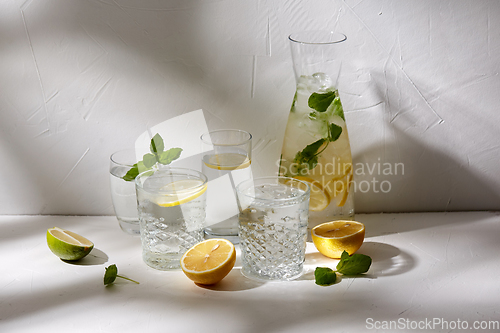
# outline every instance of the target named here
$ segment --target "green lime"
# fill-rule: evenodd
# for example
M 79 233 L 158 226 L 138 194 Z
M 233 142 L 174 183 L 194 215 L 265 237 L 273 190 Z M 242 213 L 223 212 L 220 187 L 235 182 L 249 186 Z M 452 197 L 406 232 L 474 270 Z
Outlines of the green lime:
M 85 238 L 73 232 L 54 227 L 47 230 L 47 243 L 49 248 L 55 255 L 64 260 L 77 260 L 81 259 L 91 252 L 94 246 L 92 242 Z

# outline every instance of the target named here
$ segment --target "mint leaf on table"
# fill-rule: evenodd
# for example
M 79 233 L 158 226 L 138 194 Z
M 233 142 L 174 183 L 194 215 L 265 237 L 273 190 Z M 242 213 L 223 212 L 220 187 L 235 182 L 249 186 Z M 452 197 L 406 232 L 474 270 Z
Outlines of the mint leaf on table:
M 114 282 L 117 276 L 118 270 L 117 272 L 117 268 L 115 264 L 114 264 L 105 268 L 104 283 L 105 286 Z
M 337 277 L 336 272 L 340 273 L 343 275 L 357 275 L 362 274 L 367 272 L 372 262 L 372 260 L 369 256 L 361 254 L 354 254 L 350 256 L 346 251 L 343 251 L 339 262 L 336 267 L 337 270 L 335 271 L 327 267 L 317 267 L 314 272 L 315 278 L 315 284 L 323 286 L 327 286 L 335 283 Z
M 314 272 L 315 278 L 315 284 L 323 286 L 327 286 L 331 285 L 335 283 L 337 277 L 335 271 L 327 267 L 317 267 Z
M 157 132 L 151 140 L 150 145 L 150 153 L 148 153 L 143 156 L 143 160 L 138 162 L 131 167 L 128 171 L 122 178 L 123 180 L 128 181 L 132 181 L 136 178 L 139 173 L 152 169 L 156 165 L 160 164 L 167 165 L 180 157 L 182 150 L 181 148 L 172 148 L 164 152 L 165 147 L 164 142 L 161 136 Z
M 322 93 L 312 93 L 309 98 L 308 101 L 308 106 L 313 109 L 319 112 L 325 112 L 331 104 L 335 98 L 335 91 L 328 91 L 330 92 Z
M 344 275 L 357 275 L 361 274 L 366 273 L 371 265 L 372 260 L 369 256 L 361 254 L 354 254 L 351 256 L 345 251 L 341 254 L 341 259 L 336 268 L 338 272 Z
M 104 285 L 108 285 L 112 283 L 116 280 L 117 277 L 139 284 L 140 283 L 136 281 L 126 277 L 119 275 L 118 274 L 118 270 L 116 265 L 114 264 L 113 264 L 105 268 L 104 283 Z

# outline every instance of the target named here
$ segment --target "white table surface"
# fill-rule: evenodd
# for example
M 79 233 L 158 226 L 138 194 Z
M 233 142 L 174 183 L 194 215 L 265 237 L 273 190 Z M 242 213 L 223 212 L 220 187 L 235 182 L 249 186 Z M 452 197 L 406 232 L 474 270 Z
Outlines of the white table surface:
M 470 332 L 496 331 L 500 329 L 473 329 L 473 325 L 497 325 L 500 320 L 500 212 L 468 212 L 459 213 L 377 214 L 357 215 L 356 219 L 366 224 L 366 240 L 359 252 L 372 257 L 373 263 L 366 277 L 344 278 L 334 286 L 322 287 L 314 284 L 313 270 L 318 266 L 336 267 L 337 261 L 318 254 L 312 243 L 308 243 L 305 274 L 296 281 L 263 283 L 248 280 L 240 274 L 239 250 L 235 268 L 223 281 L 213 287 L 199 287 L 186 278 L 181 271 L 164 272 L 151 269 L 142 262 L 139 238 L 126 235 L 120 230 L 115 217 L 25 216 L 0 216 L 0 244 L 1 262 L 0 285 L 0 332 L 256 332 L 403 332 L 410 331 L 453 332 L 462 331 L 452 327 L 467 324 Z M 61 261 L 51 253 L 46 244 L 46 230 L 54 225 L 83 235 L 95 243 L 95 249 L 83 260 L 73 264 Z M 105 288 L 103 284 L 104 269 L 111 264 L 116 264 L 120 274 L 139 281 L 140 286 L 123 280 Z M 383 325 L 393 325 L 391 329 L 384 329 Z

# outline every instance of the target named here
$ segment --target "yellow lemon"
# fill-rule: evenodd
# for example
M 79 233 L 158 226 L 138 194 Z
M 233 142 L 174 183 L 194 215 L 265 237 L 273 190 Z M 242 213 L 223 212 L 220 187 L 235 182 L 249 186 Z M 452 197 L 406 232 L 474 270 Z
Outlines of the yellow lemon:
M 94 246 L 92 242 L 85 238 L 73 232 L 56 227 L 47 230 L 47 243 L 49 248 L 55 255 L 64 260 L 68 260 L 72 261 L 81 259 L 91 252 Z
M 196 283 L 204 285 L 211 285 L 220 281 L 231 271 L 234 266 L 236 258 L 236 253 L 234 245 L 229 241 L 225 239 L 218 239 L 214 238 L 203 241 L 195 245 L 186 252 L 184 254 L 181 259 L 181 268 L 187 277 Z
M 321 211 L 325 209 L 330 203 L 330 196 L 328 192 L 324 190 L 324 189 L 320 182 L 311 178 L 303 176 L 295 176 L 294 179 L 304 181 L 308 183 L 310 187 L 310 195 L 309 210 L 314 211 Z M 295 182 L 299 185 L 301 183 Z M 300 185 L 299 186 L 300 189 Z
M 230 170 L 243 169 L 250 166 L 251 162 L 247 155 L 236 153 L 222 153 L 220 154 L 211 155 L 208 159 L 204 164 L 208 167 L 213 169 L 224 170 Z
M 362 223 L 354 221 L 333 221 L 329 222 L 323 223 L 313 228 L 311 232 L 313 242 L 320 253 L 328 257 L 337 259 L 340 258 L 343 251 L 347 251 L 350 255 L 356 252 L 361 246 L 364 240 L 365 234 L 365 228 Z
M 207 190 L 207 186 L 202 180 L 194 179 L 184 179 L 186 180 L 181 180 L 170 183 L 164 186 L 160 189 L 161 195 L 157 198 L 156 202 L 159 206 L 166 207 L 176 206 L 190 201 L 195 199 L 201 195 Z

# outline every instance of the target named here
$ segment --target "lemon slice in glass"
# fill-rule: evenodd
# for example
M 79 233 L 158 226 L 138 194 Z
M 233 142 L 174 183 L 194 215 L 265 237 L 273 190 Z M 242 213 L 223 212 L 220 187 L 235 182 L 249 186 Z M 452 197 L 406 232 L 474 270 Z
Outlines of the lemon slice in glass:
M 233 244 L 229 241 L 225 239 L 218 239 L 214 238 L 203 241 L 195 245 L 186 252 L 184 254 L 181 259 L 181 268 L 187 277 L 196 283 L 204 285 L 209 285 L 214 284 L 222 280 L 233 268 L 236 260 L 236 252 Z
M 337 259 L 340 258 L 343 251 L 347 251 L 350 255 L 356 252 L 361 246 L 364 240 L 365 234 L 365 228 L 362 223 L 354 221 L 333 221 L 329 222 L 323 223 L 313 228 L 311 232 L 313 242 L 320 253 L 328 257 Z
M 92 242 L 85 238 L 73 232 L 56 227 L 54 227 L 47 230 L 47 243 L 49 248 L 55 255 L 64 260 L 68 260 L 72 261 L 81 259 L 91 252 L 94 246 Z
M 323 187 L 320 182 L 308 177 L 302 176 L 297 176 L 293 179 L 304 181 L 308 183 L 310 187 L 310 195 L 309 210 L 314 211 L 321 211 L 325 209 L 329 205 L 331 200 L 329 194 Z M 299 182 L 296 182 L 297 186 L 301 186 Z
M 195 199 L 205 193 L 208 185 L 201 180 L 195 179 L 185 179 L 183 180 L 175 181 L 168 184 L 164 186 L 160 189 L 160 195 L 157 197 L 156 202 L 159 206 L 166 207 L 177 206 Z
M 247 155 L 236 153 L 220 153 L 222 154 L 217 154 L 209 156 L 208 159 L 203 163 L 208 167 L 213 169 L 222 170 L 230 170 L 243 169 L 250 166 L 251 162 Z

